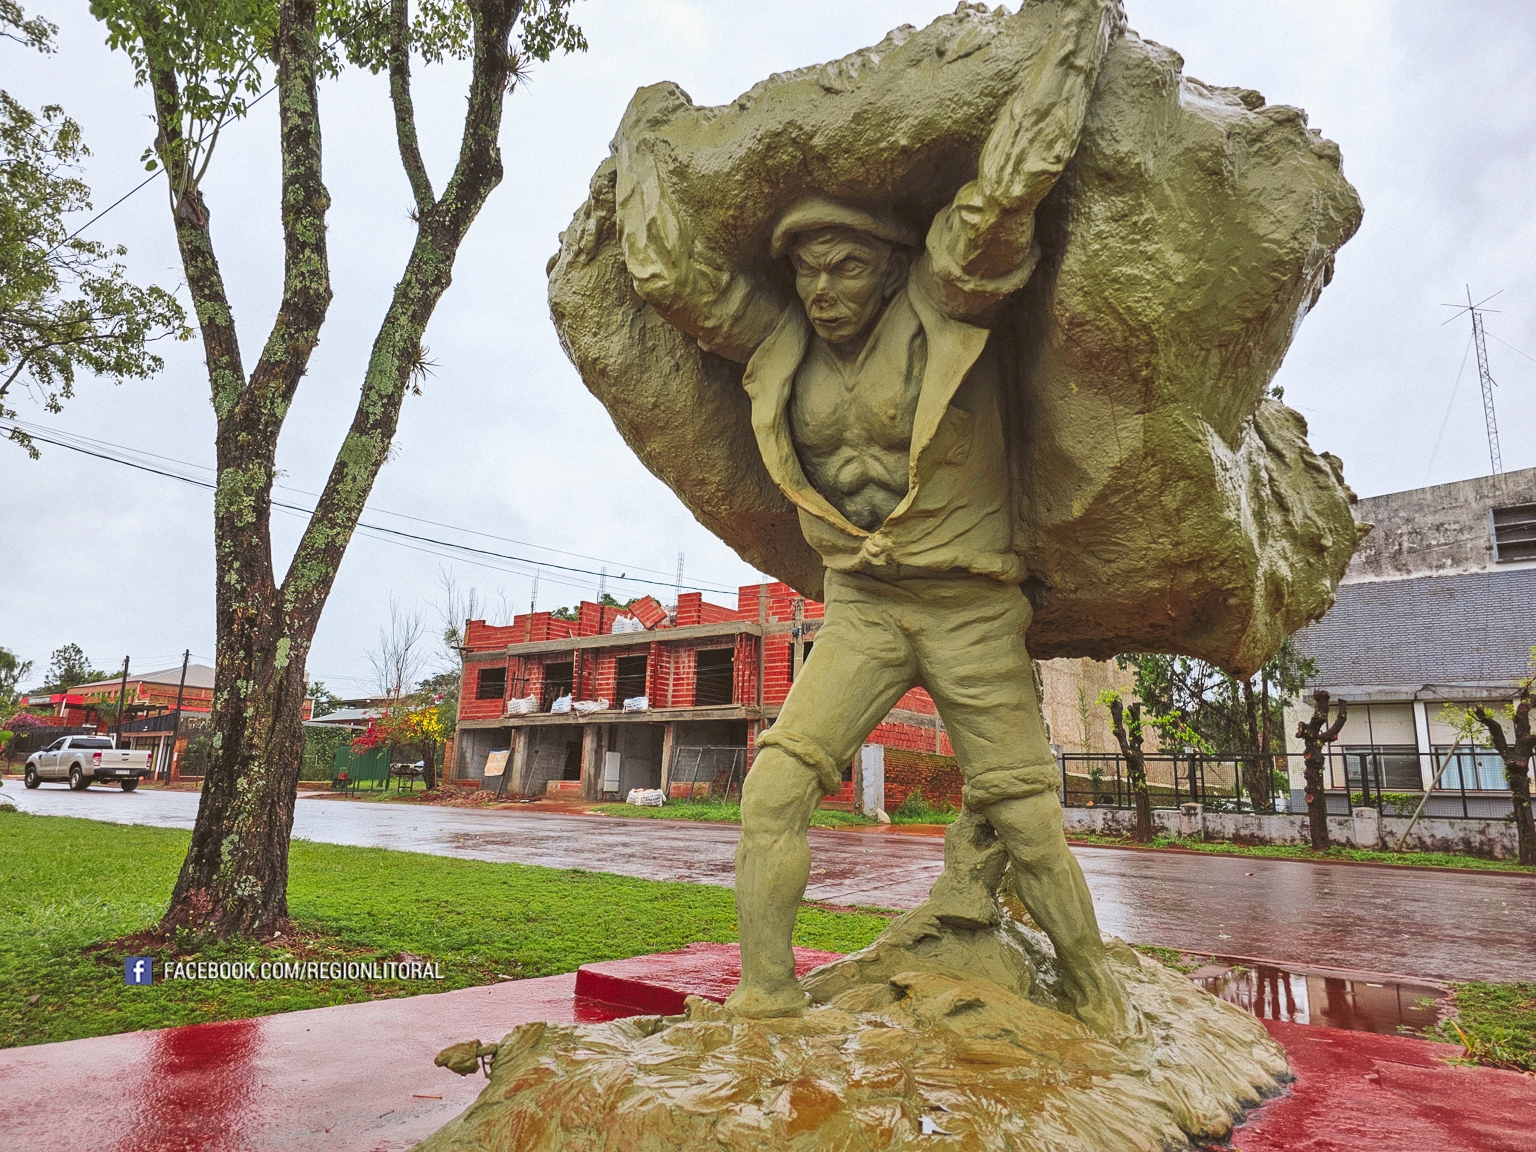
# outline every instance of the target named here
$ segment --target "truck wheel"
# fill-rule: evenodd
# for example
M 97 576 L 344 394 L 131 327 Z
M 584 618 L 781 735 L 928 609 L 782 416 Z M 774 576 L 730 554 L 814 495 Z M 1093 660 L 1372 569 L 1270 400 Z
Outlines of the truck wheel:
M 71 766 L 69 773 L 69 786 L 71 790 L 84 791 L 88 789 L 89 785 L 89 781 L 85 778 L 79 764 Z
M 131 779 L 125 779 L 120 781 L 120 786 L 123 792 L 133 792 L 138 786 L 140 781 L 136 778 Z
M 40 781 L 37 775 L 35 767 L 29 765 L 25 767 L 24 780 L 24 786 L 28 789 L 35 789 L 39 787 Z

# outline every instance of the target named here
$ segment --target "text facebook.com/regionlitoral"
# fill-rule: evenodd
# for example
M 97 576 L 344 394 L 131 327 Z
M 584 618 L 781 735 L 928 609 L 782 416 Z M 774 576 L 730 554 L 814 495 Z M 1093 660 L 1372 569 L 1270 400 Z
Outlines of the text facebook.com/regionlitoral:
M 135 971 L 130 967 L 127 977 L 129 983 L 230 980 L 258 981 L 289 980 L 439 981 L 443 979 L 440 962 L 429 961 L 349 962 L 315 961 L 283 962 L 175 962 L 153 961 L 152 968 L 148 958 L 129 958 L 146 962 Z

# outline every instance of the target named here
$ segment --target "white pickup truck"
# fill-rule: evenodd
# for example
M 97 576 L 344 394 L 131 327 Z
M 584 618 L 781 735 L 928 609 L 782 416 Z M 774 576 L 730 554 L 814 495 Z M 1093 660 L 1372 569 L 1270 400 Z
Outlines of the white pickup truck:
M 116 748 L 111 737 L 74 735 L 61 738 L 29 757 L 25 765 L 24 785 L 29 789 L 37 788 L 43 780 L 67 781 L 71 789 L 84 791 L 93 783 L 118 783 L 124 792 L 134 791 L 142 777 L 152 774 L 149 750 L 136 751 Z

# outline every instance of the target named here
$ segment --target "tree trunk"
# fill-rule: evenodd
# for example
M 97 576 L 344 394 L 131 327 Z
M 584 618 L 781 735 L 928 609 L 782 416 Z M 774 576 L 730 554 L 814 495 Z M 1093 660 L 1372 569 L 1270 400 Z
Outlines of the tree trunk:
M 1322 851 L 1331 847 L 1328 828 L 1323 756 L 1320 750 L 1314 754 L 1310 748 L 1304 756 L 1305 796 L 1309 820 L 1310 845 L 1314 850 Z
M 1242 688 L 1248 737 L 1242 769 L 1243 782 L 1248 791 L 1252 810 L 1257 814 L 1273 810 L 1272 797 L 1272 781 L 1263 755 L 1262 736 L 1258 705 L 1251 682 L 1243 681 Z
M 1136 826 L 1134 838 L 1138 843 L 1150 843 L 1154 838 L 1154 829 L 1150 799 L 1146 780 L 1144 754 L 1138 750 L 1134 758 L 1127 757 L 1127 769 L 1136 808 Z
M 1505 768 L 1512 795 L 1514 821 L 1517 832 L 1518 862 L 1523 865 L 1536 865 L 1536 820 L 1533 816 L 1531 791 L 1530 758 L 1513 757 L 1505 761 Z
M 1145 771 L 1144 739 L 1140 717 L 1141 704 L 1135 702 L 1129 706 L 1130 724 L 1125 723 L 1126 709 L 1117 696 L 1110 703 L 1112 729 L 1127 765 L 1127 774 L 1136 808 L 1136 824 L 1134 839 L 1140 843 L 1150 843 L 1155 837 Z
M 205 779 L 191 845 L 177 881 L 162 928 L 189 927 L 199 934 L 268 936 L 287 921 L 286 888 L 289 846 L 303 750 L 302 707 L 307 683 L 303 661 L 290 661 L 280 667 L 272 650 L 251 652 L 225 655 L 219 660 L 215 697 L 224 703 L 212 717 L 214 752 Z
M 425 790 L 429 792 L 437 789 L 437 779 L 435 763 L 435 742 L 423 741 L 421 747 L 423 762 L 423 780 Z
M 1304 744 L 1304 767 L 1311 847 L 1321 852 L 1329 847 L 1325 783 L 1325 748 L 1339 736 L 1347 720 L 1348 709 L 1347 702 L 1341 698 L 1337 703 L 1337 714 L 1333 724 L 1329 723 L 1330 695 L 1325 691 L 1319 690 L 1313 693 L 1314 711 L 1310 719 L 1298 722 L 1296 735 Z

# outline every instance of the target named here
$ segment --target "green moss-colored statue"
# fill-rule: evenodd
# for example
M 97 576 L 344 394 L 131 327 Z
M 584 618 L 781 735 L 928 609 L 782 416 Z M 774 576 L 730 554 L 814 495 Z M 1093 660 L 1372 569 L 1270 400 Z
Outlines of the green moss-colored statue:
M 1259 666 L 1293 629 L 1325 612 L 1357 537 L 1337 462 L 1309 450 L 1301 418 L 1265 395 L 1296 326 L 1323 287 L 1360 211 L 1334 149 L 1295 110 L 1181 77 L 1178 56 L 1125 31 L 1117 0 L 1036 0 L 1015 14 L 974 4 L 830 65 L 773 76 L 725 108 L 698 109 L 672 84 L 638 92 L 551 269 L 551 306 L 567 350 L 630 444 L 707 525 L 753 563 L 828 605 L 814 653 L 759 748 L 745 787 L 736 883 L 744 976 L 723 1011 L 696 1004 L 686 1021 L 509 1037 L 495 1061 L 491 1091 L 433 1147 L 460 1147 L 451 1132 L 539 1132 L 518 1147 L 588 1146 L 905 1147 L 934 1125 L 958 1125 L 988 1147 L 1163 1148 L 1181 1132 L 1214 1138 L 1283 1073 L 1284 1060 L 1259 1026 L 1100 936 L 1085 882 L 1066 845 L 1029 657 L 1148 650 L 1195 654 L 1243 673 Z M 808 818 L 870 731 L 913 684 L 935 698 L 965 777 L 964 811 L 947 836 L 945 870 L 928 899 L 863 952 L 795 981 L 789 941 L 809 873 Z

